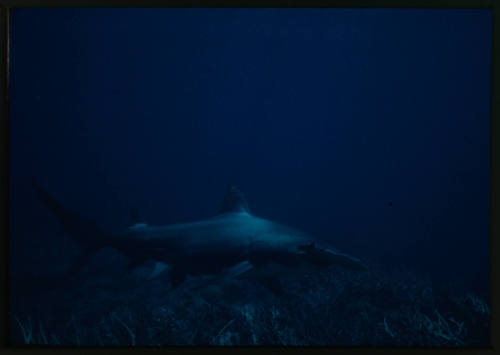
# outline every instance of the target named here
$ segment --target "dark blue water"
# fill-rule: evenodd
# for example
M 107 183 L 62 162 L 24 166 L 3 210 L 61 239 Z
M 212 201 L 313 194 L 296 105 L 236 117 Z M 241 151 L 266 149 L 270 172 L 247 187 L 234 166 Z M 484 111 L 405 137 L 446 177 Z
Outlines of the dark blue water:
M 216 215 L 228 183 L 240 185 L 253 214 L 297 227 L 338 248 L 389 271 L 402 269 L 428 276 L 434 286 L 452 282 L 487 300 L 489 292 L 489 156 L 491 12 L 487 10 L 281 9 L 14 9 L 11 16 L 9 109 L 10 113 L 10 141 L 11 271 L 22 274 L 41 268 L 39 260 L 31 256 L 41 244 L 51 248 L 47 235 L 65 235 L 55 218 L 44 208 L 29 185 L 33 177 L 63 203 L 115 231 L 128 225 L 130 210 L 136 207 L 143 219 L 153 225 L 186 222 Z

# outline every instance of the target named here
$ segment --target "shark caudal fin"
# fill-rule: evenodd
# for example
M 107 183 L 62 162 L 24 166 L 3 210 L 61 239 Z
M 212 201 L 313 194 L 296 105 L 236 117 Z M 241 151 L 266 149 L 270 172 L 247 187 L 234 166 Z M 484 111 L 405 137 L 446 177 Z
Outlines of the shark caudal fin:
M 62 226 L 66 233 L 70 235 L 78 244 L 86 250 L 92 249 L 96 249 L 104 245 L 104 241 L 105 233 L 95 222 L 72 211 L 66 208 L 40 185 L 34 180 L 32 180 L 32 184 L 40 199 L 53 214 Z

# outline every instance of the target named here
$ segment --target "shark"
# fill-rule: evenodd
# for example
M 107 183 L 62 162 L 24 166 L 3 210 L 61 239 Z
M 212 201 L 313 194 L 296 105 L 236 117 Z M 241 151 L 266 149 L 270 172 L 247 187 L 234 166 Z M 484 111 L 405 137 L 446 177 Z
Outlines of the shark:
M 94 252 L 105 247 L 111 247 L 128 257 L 130 261 L 126 269 L 135 268 L 151 260 L 155 262 L 154 270 L 148 278 L 153 280 L 168 269 L 172 290 L 183 284 L 188 276 L 209 276 L 210 280 L 251 278 L 278 296 L 283 293 L 279 277 L 287 273 L 305 269 L 323 269 L 332 266 L 338 266 L 357 271 L 367 270 L 367 266 L 359 259 L 318 243 L 316 238 L 295 228 L 263 218 L 258 217 L 251 213 L 245 196 L 237 186 L 229 184 L 218 212 L 215 216 L 206 219 L 185 223 L 165 225 L 151 225 L 141 222 L 134 223 L 119 232 L 106 231 L 91 219 L 67 208 L 38 183 L 33 180 L 33 186 L 40 198 L 62 226 L 65 232 L 79 244 L 82 251 L 69 268 L 68 277 L 78 271 Z

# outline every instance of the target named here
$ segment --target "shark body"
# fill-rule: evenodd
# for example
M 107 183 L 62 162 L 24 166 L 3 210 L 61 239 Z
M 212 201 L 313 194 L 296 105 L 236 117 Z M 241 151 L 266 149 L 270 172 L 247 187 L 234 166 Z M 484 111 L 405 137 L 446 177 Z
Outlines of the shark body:
M 304 265 L 321 268 L 336 265 L 361 271 L 367 267 L 358 259 L 331 249 L 319 246 L 309 234 L 298 230 L 251 214 L 246 200 L 240 190 L 233 186 L 229 186 L 218 214 L 214 217 L 194 222 L 161 226 L 150 226 L 144 223 L 136 223 L 120 233 L 114 234 L 105 232 L 92 221 L 65 208 L 42 187 L 34 183 L 35 188 L 42 200 L 54 214 L 67 232 L 82 246 L 83 252 L 70 269 L 70 273 L 77 271 L 93 252 L 103 247 L 112 247 L 130 258 L 130 267 L 138 266 L 151 259 L 157 262 L 151 278 L 156 277 L 166 269 L 168 265 L 172 287 L 177 288 L 188 275 L 225 275 L 225 277 L 252 277 L 276 294 L 281 293 L 279 277 L 283 270 L 296 269 Z

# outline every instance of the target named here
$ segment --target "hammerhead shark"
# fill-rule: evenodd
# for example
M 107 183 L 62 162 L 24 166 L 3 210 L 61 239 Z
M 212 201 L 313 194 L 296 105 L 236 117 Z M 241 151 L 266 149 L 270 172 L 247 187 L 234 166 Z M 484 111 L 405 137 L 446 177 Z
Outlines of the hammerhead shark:
M 353 270 L 362 271 L 368 269 L 359 259 L 319 245 L 308 234 L 293 228 L 255 216 L 251 213 L 244 195 L 235 185 L 229 185 L 218 214 L 211 218 L 193 222 L 160 226 L 151 226 L 145 223 L 135 223 L 119 233 L 106 232 L 92 220 L 66 208 L 40 185 L 33 181 L 34 187 L 40 198 L 57 219 L 64 229 L 81 247 L 82 251 L 68 271 L 69 276 L 78 271 L 94 252 L 103 247 L 112 247 L 130 258 L 129 268 L 137 267 L 149 260 L 154 260 L 157 264 L 149 278 L 155 278 L 169 268 L 171 286 L 173 290 L 183 283 L 187 276 L 206 275 L 216 278 L 220 276 L 232 278 L 252 278 L 276 294 L 282 294 L 282 289 L 279 280 L 281 273 L 303 267 L 324 268 L 335 265 Z

